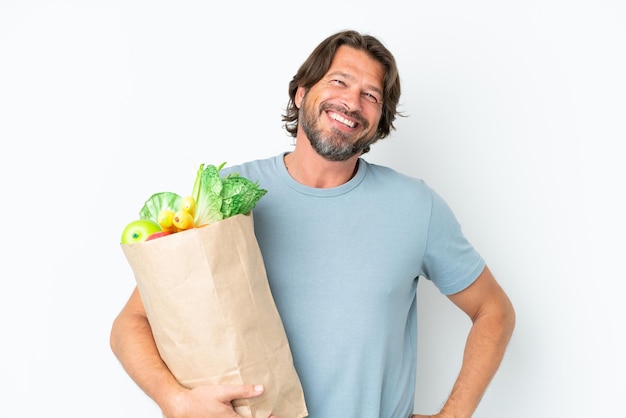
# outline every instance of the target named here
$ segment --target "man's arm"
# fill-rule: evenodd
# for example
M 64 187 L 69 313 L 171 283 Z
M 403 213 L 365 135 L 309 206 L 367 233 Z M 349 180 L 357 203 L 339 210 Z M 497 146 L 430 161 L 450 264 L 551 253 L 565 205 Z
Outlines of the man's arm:
M 432 416 L 439 418 L 470 418 L 478 406 L 480 401 L 501 363 L 507 346 L 512 335 L 515 324 L 515 311 L 508 297 L 496 281 L 489 269 L 485 268 L 479 277 L 467 288 L 460 292 L 449 296 L 450 300 L 467 314 L 473 322 L 466 342 L 461 369 L 450 394 L 440 413 Z M 430 416 L 413 414 L 413 418 L 425 418 Z
M 233 399 L 258 397 L 263 391 L 262 386 L 246 385 L 222 385 L 204 386 L 191 390 L 180 385 L 160 357 L 138 290 L 135 288 L 128 301 L 114 321 L 111 329 L 110 340 L 111 349 L 129 375 L 142 390 L 157 403 L 166 417 L 171 418 L 183 417 L 190 418 L 203 416 L 238 417 L 231 405 Z

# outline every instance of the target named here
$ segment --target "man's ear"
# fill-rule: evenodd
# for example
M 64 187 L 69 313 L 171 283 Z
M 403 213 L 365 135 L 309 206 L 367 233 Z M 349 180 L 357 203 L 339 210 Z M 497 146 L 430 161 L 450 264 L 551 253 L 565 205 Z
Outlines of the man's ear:
M 299 109 L 301 106 L 302 101 L 306 93 L 306 89 L 304 87 L 300 86 L 299 86 L 297 90 L 294 98 L 294 102 L 295 106 Z

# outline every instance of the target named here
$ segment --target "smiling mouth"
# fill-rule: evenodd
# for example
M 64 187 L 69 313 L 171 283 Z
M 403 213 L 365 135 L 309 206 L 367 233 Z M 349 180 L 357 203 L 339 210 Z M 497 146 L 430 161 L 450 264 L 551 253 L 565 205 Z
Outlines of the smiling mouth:
M 357 123 L 344 117 L 340 114 L 335 112 L 329 112 L 329 117 L 337 121 L 350 128 L 355 128 L 357 125 Z

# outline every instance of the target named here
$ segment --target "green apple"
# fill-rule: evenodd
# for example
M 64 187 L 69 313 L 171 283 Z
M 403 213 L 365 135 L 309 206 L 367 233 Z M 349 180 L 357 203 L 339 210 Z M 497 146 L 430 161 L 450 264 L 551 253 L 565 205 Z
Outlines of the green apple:
M 160 225 L 154 221 L 146 219 L 139 219 L 131 222 L 124 228 L 121 237 L 121 243 L 123 244 L 143 242 L 147 239 L 147 237 L 156 232 L 161 231 Z

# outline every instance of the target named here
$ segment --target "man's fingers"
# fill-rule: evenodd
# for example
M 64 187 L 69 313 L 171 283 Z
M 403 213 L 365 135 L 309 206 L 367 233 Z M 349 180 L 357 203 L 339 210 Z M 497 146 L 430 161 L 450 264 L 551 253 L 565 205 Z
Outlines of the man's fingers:
M 236 399 L 253 398 L 261 395 L 264 391 L 263 385 L 257 385 L 248 384 L 244 385 L 227 385 L 221 386 L 222 390 L 221 399 L 226 402 L 230 402 Z

